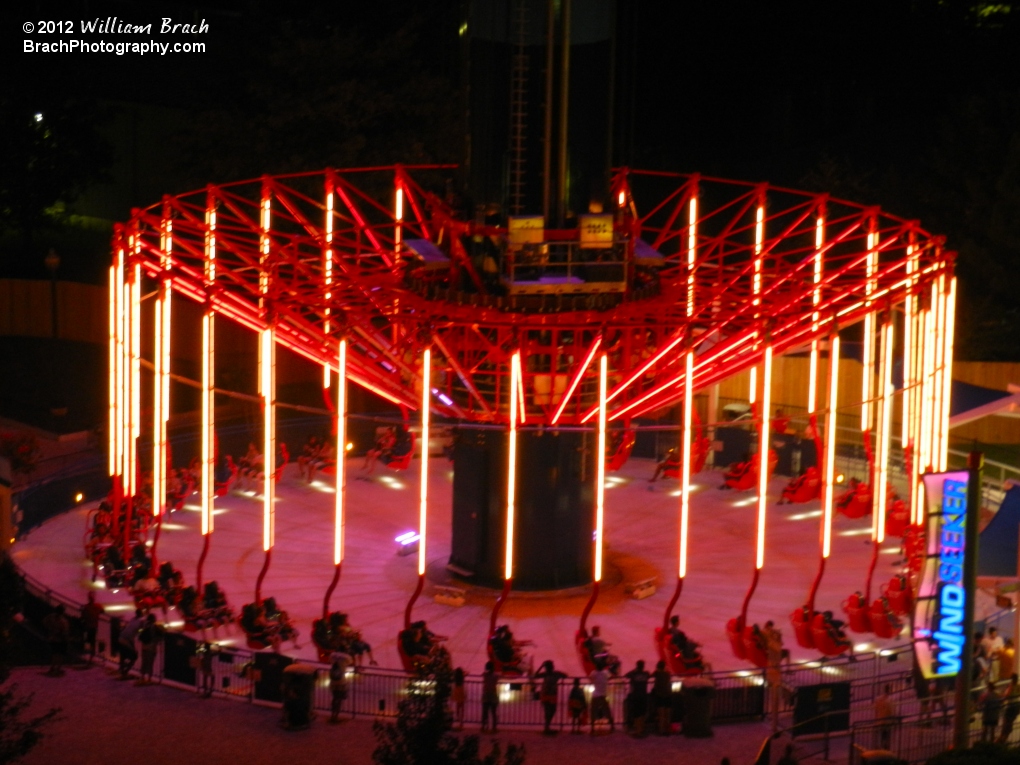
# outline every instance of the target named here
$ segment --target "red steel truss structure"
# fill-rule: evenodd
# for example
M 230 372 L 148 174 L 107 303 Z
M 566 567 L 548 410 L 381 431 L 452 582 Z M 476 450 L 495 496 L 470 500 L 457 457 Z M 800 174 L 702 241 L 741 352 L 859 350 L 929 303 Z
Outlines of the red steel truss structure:
M 606 415 L 611 423 L 654 413 L 748 368 L 760 389 L 775 356 L 810 351 L 814 370 L 832 335 L 863 322 L 862 432 L 882 427 L 881 407 L 894 352 L 903 359 L 903 443 L 914 453 L 914 472 L 945 463 L 955 287 L 952 253 L 916 222 L 823 194 L 684 174 L 618 169 L 611 180 L 610 245 L 617 273 L 610 280 L 570 277 L 569 264 L 580 260 L 579 229 L 541 229 L 538 270 L 552 271 L 561 252 L 568 274 L 560 281 L 531 277 L 532 290 L 514 290 L 513 269 L 526 261 L 522 250 L 508 249 L 509 227 L 462 219 L 439 192 L 452 166 L 390 166 L 268 177 L 165 198 L 116 229 L 110 280 L 110 469 L 130 497 L 138 471 L 133 442 L 139 437 L 140 298 L 146 277 L 157 285 L 156 446 L 165 441 L 169 382 L 170 302 L 174 293 L 206 306 L 206 356 L 211 355 L 211 323 L 218 316 L 260 333 L 260 388 L 271 411 L 273 354 L 277 343 L 325 367 L 325 385 L 337 374 L 343 344 L 346 378 L 413 412 L 429 401 L 433 414 L 463 421 L 509 425 L 512 394 L 520 426 L 596 427 L 600 406 L 600 355 L 607 356 Z M 203 531 L 211 530 L 211 423 L 204 421 Z M 211 409 L 212 373 L 203 378 L 204 406 Z M 519 354 L 519 382 L 511 386 L 512 359 Z M 267 426 L 263 453 L 273 454 L 272 429 Z M 272 523 L 263 528 L 266 551 L 272 547 Z M 814 412 L 817 383 L 812 374 L 809 411 Z M 479 256 L 487 248 L 499 257 Z

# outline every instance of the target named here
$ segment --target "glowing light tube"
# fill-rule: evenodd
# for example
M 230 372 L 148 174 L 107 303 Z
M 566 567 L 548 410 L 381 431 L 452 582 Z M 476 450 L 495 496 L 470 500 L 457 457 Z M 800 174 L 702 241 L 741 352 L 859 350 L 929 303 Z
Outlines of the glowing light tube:
M 336 447 L 335 451 L 336 479 L 334 549 L 334 565 L 340 565 L 344 558 L 345 536 L 346 469 L 347 391 L 347 339 L 342 339 L 339 344 L 338 357 L 336 423 Z M 424 534 L 421 535 L 420 548 L 424 548 Z M 428 451 L 423 447 L 423 453 Z
M 426 542 L 428 483 L 431 390 L 431 348 L 426 348 L 423 353 L 422 368 L 421 455 L 419 526 L 418 575 L 424 575 L 426 570 Z
M 117 425 L 118 409 L 117 398 L 118 394 L 117 379 L 117 323 L 116 296 L 118 288 L 116 281 L 117 275 L 117 268 L 112 264 L 109 270 L 108 287 L 108 422 L 107 430 L 108 436 L 108 473 L 111 477 L 117 475 Z
M 861 431 L 868 431 L 872 429 L 873 418 L 874 368 L 875 346 L 875 319 L 873 311 L 864 316 L 862 351 L 863 372 L 862 382 Z M 877 253 L 874 248 L 876 239 L 874 228 L 875 222 L 873 218 L 869 223 L 870 229 L 867 235 L 866 275 L 865 290 L 867 307 L 872 304 L 871 297 L 875 289 L 874 275 L 877 269 Z
M 259 355 L 260 391 L 263 409 L 263 550 L 268 551 L 273 548 L 275 541 L 275 499 L 274 495 L 275 475 L 275 328 L 267 327 L 260 334 Z
M 602 577 L 603 555 L 604 503 L 606 446 L 608 364 L 607 355 L 603 353 L 600 358 L 599 387 L 599 409 L 596 460 L 596 515 L 594 548 L 594 582 L 600 582 Z
M 697 196 L 693 195 L 689 202 L 687 241 L 687 317 L 693 316 L 695 307 L 696 287 L 695 279 L 696 273 L 696 246 L 698 203 Z
M 519 351 L 514 353 L 511 359 L 509 402 L 509 427 L 507 486 L 507 500 L 504 579 L 508 581 L 512 579 L 513 569 L 513 553 L 514 539 L 517 439 L 517 415 L 518 397 L 517 388 L 519 384 L 520 362 L 520 356 Z
M 930 468 L 932 464 L 930 460 L 931 454 L 932 386 L 932 372 L 934 364 L 934 329 L 933 306 L 923 311 L 923 330 L 924 344 L 922 378 L 922 391 L 920 429 L 920 454 L 919 471 L 924 472 Z
M 946 471 L 948 467 L 949 425 L 953 359 L 954 351 L 956 294 L 957 282 L 956 277 L 952 277 L 949 282 L 948 292 L 946 296 L 946 316 L 944 338 L 943 365 L 943 381 L 941 424 L 942 439 L 939 457 L 939 471 Z
M 771 342 L 765 348 L 762 381 L 762 407 L 763 414 L 761 419 L 759 445 L 758 506 L 756 560 L 756 569 L 762 569 L 764 562 L 768 475 L 770 432 L 770 423 L 769 418 L 772 374 L 773 352 Z
M 202 357 L 201 454 L 202 472 L 201 495 L 201 532 L 203 536 L 212 533 L 214 526 L 215 472 L 215 434 L 214 430 L 215 404 L 215 314 L 210 300 L 202 314 Z M 211 195 L 207 198 L 205 252 L 205 279 L 207 290 L 216 282 L 216 218 L 215 201 Z
M 685 355 L 685 368 L 682 449 L 681 484 L 679 531 L 679 561 L 678 576 L 682 579 L 686 576 L 687 570 L 688 537 L 692 439 L 694 357 L 693 350 L 688 350 Z
M 111 299 L 115 306 L 115 322 L 116 352 L 113 360 L 116 392 L 116 403 L 114 435 L 115 443 L 115 463 L 114 474 L 123 477 L 126 411 L 125 387 L 126 383 L 125 370 L 125 318 L 124 249 L 120 248 L 117 255 L 115 283 L 115 291 Z
M 829 349 L 829 384 L 827 422 L 826 426 L 825 473 L 823 508 L 822 545 L 822 556 L 827 559 L 831 552 L 831 539 L 834 498 L 835 470 L 835 459 L 838 433 L 837 422 L 840 344 L 839 335 L 834 332 L 830 338 Z
M 816 409 L 817 387 L 817 382 L 819 358 L 819 346 L 817 340 L 813 340 L 811 344 L 811 348 L 809 360 L 809 372 L 807 410 L 808 414 L 814 414 Z
M 137 494 L 137 441 L 140 435 L 141 415 L 140 397 L 141 333 L 141 267 L 137 261 L 133 268 L 130 288 L 131 310 L 131 379 L 130 383 L 131 393 L 131 427 L 129 439 L 130 469 L 127 477 L 130 496 Z M 136 249 L 141 245 L 136 244 Z
M 939 276 L 939 281 L 933 282 L 931 299 L 935 317 L 933 337 L 934 359 L 932 378 L 932 399 L 930 421 L 931 432 L 930 441 L 931 445 L 930 464 L 934 470 L 938 470 L 941 447 L 941 419 L 942 381 L 944 366 L 944 339 L 945 303 L 941 284 L 943 277 Z
M 880 544 L 885 540 L 885 524 L 888 502 L 888 475 L 891 439 L 893 392 L 892 377 L 894 330 L 891 320 L 886 322 L 882 329 L 882 343 L 879 375 L 881 388 L 880 407 L 880 421 L 877 493 L 877 511 L 875 515 L 875 540 Z
M 324 321 L 323 325 L 324 333 L 328 336 L 331 329 L 331 323 L 330 319 L 331 309 L 329 302 L 332 297 L 331 287 L 332 283 L 333 253 L 332 247 L 334 220 L 334 196 L 332 175 L 328 174 L 326 182 L 325 240 L 326 245 L 323 251 L 323 278 L 325 289 L 324 298 L 326 302 L 324 310 Z M 323 365 L 323 388 L 329 388 L 331 384 L 331 370 L 328 363 Z
M 904 376 L 901 401 L 901 445 L 905 450 L 909 447 L 911 439 L 910 419 L 911 415 L 914 373 L 913 336 L 913 295 L 911 278 L 911 285 L 908 289 L 904 302 L 903 343 L 903 352 L 902 366 Z M 914 245 L 908 244 L 906 251 L 906 274 L 912 277 L 914 264 L 913 255 Z
M 581 365 L 576 372 L 561 400 L 559 405 L 550 422 L 551 425 L 556 425 L 561 417 L 570 399 L 599 348 L 602 341 L 602 336 L 598 335 L 594 340 L 586 356 Z

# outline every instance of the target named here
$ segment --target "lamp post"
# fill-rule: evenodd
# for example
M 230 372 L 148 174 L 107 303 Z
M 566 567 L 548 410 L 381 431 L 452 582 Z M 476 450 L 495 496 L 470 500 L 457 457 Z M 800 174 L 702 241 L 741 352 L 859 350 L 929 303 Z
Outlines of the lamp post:
M 51 335 L 54 339 L 58 337 L 58 321 L 57 288 L 56 273 L 60 264 L 60 258 L 54 249 L 50 248 L 44 260 L 46 268 L 50 275 L 51 285 Z

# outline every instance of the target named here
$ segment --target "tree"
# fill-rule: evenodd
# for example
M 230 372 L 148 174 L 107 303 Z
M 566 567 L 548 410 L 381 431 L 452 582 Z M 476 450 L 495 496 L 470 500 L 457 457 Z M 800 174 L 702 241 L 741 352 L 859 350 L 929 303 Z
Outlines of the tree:
M 18 607 L 18 595 L 21 590 L 21 581 L 14 564 L 5 554 L 0 559 L 0 764 L 13 763 L 27 755 L 43 738 L 45 727 L 56 719 L 60 709 L 54 707 L 40 715 L 30 716 L 26 714 L 32 700 L 32 695 L 19 695 L 17 685 L 9 682 L 10 668 L 7 662 L 12 653 L 13 638 L 12 633 L 14 617 Z
M 432 675 L 423 672 L 409 682 L 407 696 L 399 703 L 396 721 L 387 723 L 376 721 L 374 731 L 378 744 L 373 754 L 373 762 L 377 765 L 522 765 L 526 759 L 524 746 L 509 744 L 504 753 L 498 741 L 494 741 L 488 754 L 482 755 L 479 737 L 475 734 L 459 737 L 452 734 L 453 722 L 448 703 L 451 690 L 451 675 L 445 668 Z

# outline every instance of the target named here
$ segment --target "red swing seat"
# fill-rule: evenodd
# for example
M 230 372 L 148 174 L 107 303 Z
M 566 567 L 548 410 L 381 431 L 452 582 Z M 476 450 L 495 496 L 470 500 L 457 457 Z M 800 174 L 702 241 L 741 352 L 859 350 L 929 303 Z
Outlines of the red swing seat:
M 887 514 L 885 527 L 886 535 L 893 538 L 899 538 L 903 537 L 909 527 L 910 521 L 909 509 L 903 499 L 893 496 L 896 498 L 890 502 Z
M 913 606 L 912 599 L 912 594 L 906 575 L 896 575 L 883 588 L 882 593 L 887 599 L 894 614 L 901 615 L 905 615 L 909 613 Z
M 812 623 L 812 631 L 816 649 L 826 656 L 836 656 L 848 651 L 851 647 L 850 641 L 835 634 L 826 623 L 824 613 L 816 613 Z
M 726 633 L 734 656 L 739 659 L 747 659 L 747 654 L 743 639 L 743 621 L 739 616 L 728 621 L 726 625 Z
M 876 637 L 888 639 L 897 637 L 902 633 L 903 623 L 894 612 L 887 598 L 883 596 L 872 603 L 870 613 L 870 621 Z
M 858 592 L 854 592 L 843 604 L 843 610 L 847 614 L 849 626 L 853 632 L 862 633 L 868 633 L 872 631 L 870 619 L 870 612 L 869 607 L 863 595 Z
M 704 658 L 699 654 L 694 658 L 688 659 L 673 645 L 671 632 L 658 627 L 654 630 L 654 638 L 659 659 L 665 661 L 672 675 L 687 676 L 693 676 L 703 674 L 705 670 Z
M 624 431 L 621 439 L 614 452 L 608 458 L 606 464 L 606 470 L 610 472 L 619 470 L 626 462 L 629 458 L 636 440 L 636 435 L 634 431 L 629 429 Z
M 521 666 L 523 662 L 523 657 L 517 659 L 511 662 L 503 662 L 496 656 L 490 638 L 487 642 L 487 652 L 489 659 L 493 664 L 495 672 L 500 675 L 515 677 L 519 677 L 526 674 L 525 669 Z
M 239 471 L 239 467 L 233 460 L 231 456 L 227 455 L 227 465 L 229 473 L 225 481 L 215 483 L 214 496 L 218 498 L 225 496 L 230 492 L 236 482 Z
M 804 648 L 811 649 L 815 647 L 812 629 L 813 619 L 817 612 L 810 610 L 806 605 L 791 612 L 790 620 L 794 630 L 797 643 Z
M 819 498 L 821 491 L 821 480 L 816 468 L 812 466 L 807 468 L 803 475 L 793 478 L 783 490 L 780 504 L 787 503 L 804 503 Z
M 692 444 L 691 457 L 691 476 L 702 471 L 706 463 L 711 441 L 704 437 L 696 439 Z M 671 462 L 667 464 L 663 471 L 663 476 L 670 478 L 680 478 L 682 461 L 678 459 L 677 463 Z
M 404 631 L 402 629 L 397 636 L 397 647 L 402 666 L 406 672 L 413 673 L 416 671 L 414 658 L 407 654 L 403 646 L 402 636 Z
M 397 471 L 407 470 L 414 454 L 415 444 L 415 437 L 413 433 L 409 432 L 410 447 L 406 454 L 393 458 L 385 464 L 387 468 Z
M 837 510 L 850 518 L 859 518 L 872 513 L 872 493 L 869 485 L 862 482 L 849 488 L 837 498 L 835 503 Z
M 585 675 L 590 675 L 596 668 L 594 661 L 586 644 L 588 637 L 586 629 L 578 629 L 575 634 L 575 647 Z

